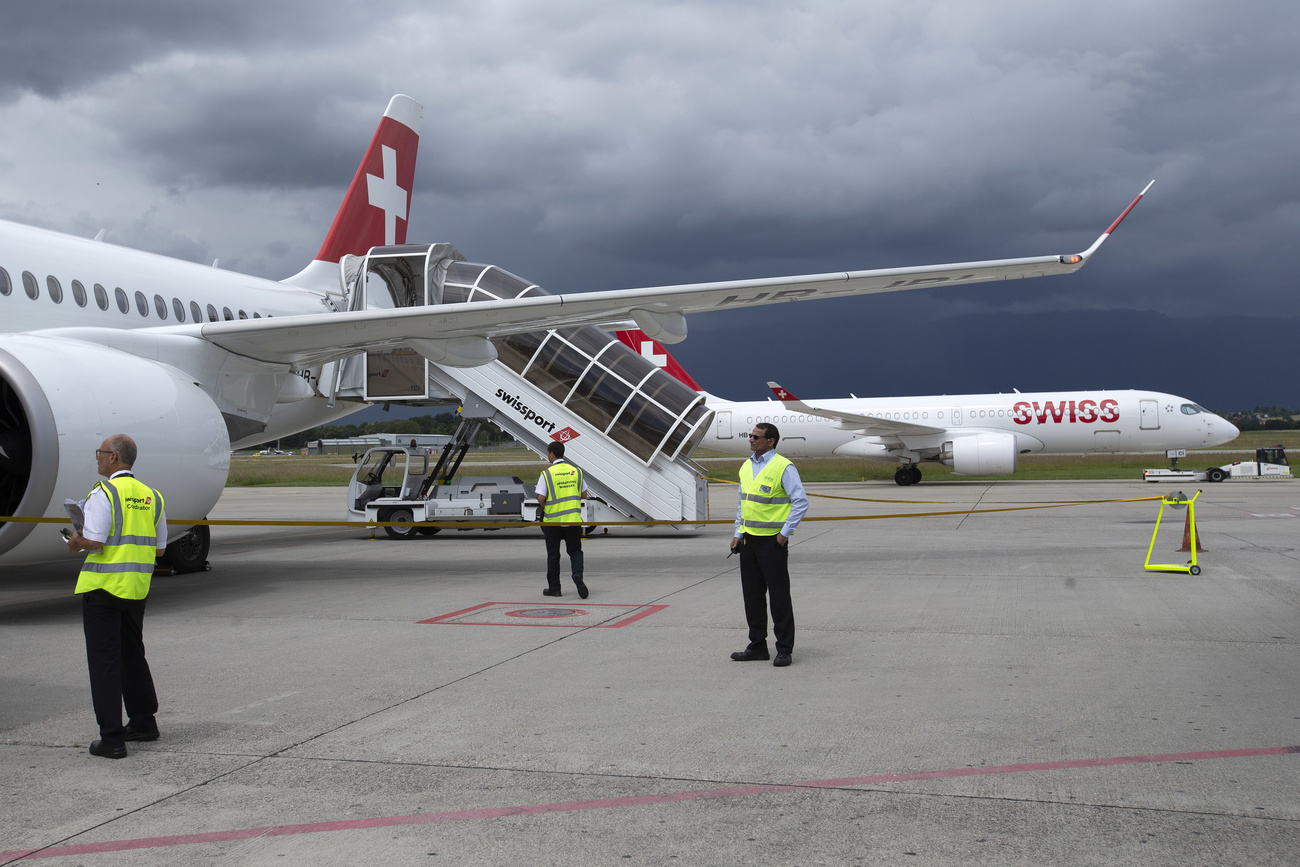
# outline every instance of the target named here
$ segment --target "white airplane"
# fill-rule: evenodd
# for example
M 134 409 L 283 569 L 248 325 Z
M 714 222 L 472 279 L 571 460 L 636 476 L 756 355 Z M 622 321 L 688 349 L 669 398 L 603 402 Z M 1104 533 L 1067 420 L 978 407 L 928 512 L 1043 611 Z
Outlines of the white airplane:
M 1212 447 L 1234 439 L 1240 431 L 1230 422 L 1185 398 L 1159 392 L 1120 390 L 834 399 L 803 402 L 774 381 L 768 383 L 777 400 L 730 402 L 706 393 L 662 346 L 636 329 L 619 330 L 619 340 L 706 397 L 706 405 L 715 412 L 712 434 L 700 441 L 702 446 L 738 455 L 751 454 L 746 436 L 757 422 L 773 423 L 781 433 L 780 451 L 788 457 L 854 457 L 899 463 L 894 480 L 902 487 L 921 482 L 920 462 L 938 461 L 965 475 L 1015 474 L 1020 454 L 1081 454 L 1115 452 L 1162 452 L 1168 449 Z
M 0 517 L 64 517 L 63 498 L 82 498 L 96 480 L 93 450 L 107 433 L 129 432 L 140 446 L 139 474 L 165 492 L 174 533 L 166 548 L 186 569 L 202 563 L 209 545 L 206 527 L 186 527 L 182 519 L 201 519 L 218 500 L 227 479 L 231 452 L 324 423 L 361 408 L 373 392 L 340 390 L 340 382 L 360 352 L 412 350 L 436 365 L 470 367 L 494 362 L 501 338 L 556 328 L 633 321 L 645 333 L 668 343 L 686 338 L 686 313 L 1074 272 L 1084 265 L 1136 204 L 1141 195 L 1081 254 L 554 295 L 491 266 L 464 266 L 482 269 L 471 294 L 442 296 L 442 276 L 464 259 L 450 244 L 404 246 L 422 111 L 419 102 L 400 94 L 391 99 L 318 254 L 300 273 L 277 282 L 0 220 Z M 68 557 L 54 527 L 0 521 L 0 564 Z M 390 298 L 366 289 L 377 276 L 388 282 Z M 403 256 L 384 260 L 372 247 Z

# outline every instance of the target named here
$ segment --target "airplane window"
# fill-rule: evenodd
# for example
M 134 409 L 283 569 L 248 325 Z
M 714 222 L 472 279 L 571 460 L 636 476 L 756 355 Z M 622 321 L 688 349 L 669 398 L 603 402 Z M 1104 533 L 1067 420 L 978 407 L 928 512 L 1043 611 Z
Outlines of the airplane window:
M 22 276 L 25 292 L 30 299 L 34 300 L 39 297 L 39 286 L 34 276 L 29 272 L 24 271 Z
M 201 308 L 196 302 L 190 301 L 190 310 L 193 320 L 197 323 L 203 322 L 203 313 Z
M 177 298 L 173 298 L 172 306 L 178 322 L 184 322 L 186 318 L 184 304 Z
M 256 319 L 260 319 L 262 315 L 258 312 L 254 312 L 253 314 L 253 318 Z
M 208 317 L 208 321 L 213 322 L 219 321 L 219 317 L 215 308 L 212 304 L 208 304 L 206 307 Z
M 57 279 L 51 275 L 47 275 L 47 288 L 52 301 L 57 304 L 62 302 L 63 298 L 63 293 L 61 285 Z
M 1183 404 L 1181 407 L 1181 413 L 1188 415 L 1193 415 L 1199 412 L 1199 407 L 1193 404 Z
M 142 292 L 137 290 L 134 297 L 135 297 L 136 305 L 140 315 L 147 317 L 149 311 L 147 298 Z
M 235 317 L 232 312 L 229 307 L 223 307 L 222 309 L 225 321 L 233 321 Z
M 108 297 L 106 289 L 100 284 L 95 283 L 93 287 L 97 306 L 102 310 L 108 310 Z
M 166 302 L 161 295 L 154 295 L 154 301 L 155 309 L 159 318 L 162 320 L 166 320 L 168 316 L 168 308 Z
M 244 310 L 240 309 L 238 312 L 238 318 L 242 320 L 249 319 L 248 314 Z
M 924 419 L 928 419 L 928 412 L 923 412 L 922 414 L 922 418 Z
M 0 267 L 0 296 L 9 296 L 12 290 L 12 286 L 8 272 L 4 269 Z
M 79 280 L 72 280 L 71 285 L 74 300 L 79 307 L 85 307 L 87 304 L 87 294 L 84 286 Z

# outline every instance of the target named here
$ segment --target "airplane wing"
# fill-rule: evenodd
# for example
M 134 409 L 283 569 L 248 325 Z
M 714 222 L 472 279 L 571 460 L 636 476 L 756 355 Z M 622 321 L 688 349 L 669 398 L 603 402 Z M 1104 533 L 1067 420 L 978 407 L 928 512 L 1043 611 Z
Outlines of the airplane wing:
M 633 320 L 650 336 L 671 344 L 686 338 L 685 314 L 741 308 L 778 303 L 1072 273 L 1084 265 L 1149 189 L 1149 185 L 1090 247 L 1082 253 L 949 264 L 592 292 L 563 295 L 534 295 L 504 300 L 208 323 L 200 327 L 203 338 L 231 352 L 265 362 L 297 364 L 320 363 L 366 350 L 411 345 L 435 360 L 440 346 L 448 347 L 448 356 L 482 354 L 480 364 L 494 358 L 484 341 L 514 333 Z
M 915 436 L 941 433 L 946 429 L 907 421 L 901 421 L 881 417 L 851 413 L 827 408 L 821 408 L 805 403 L 775 382 L 768 381 L 768 385 L 777 397 L 790 411 L 836 420 L 842 430 L 854 430 L 870 436 Z

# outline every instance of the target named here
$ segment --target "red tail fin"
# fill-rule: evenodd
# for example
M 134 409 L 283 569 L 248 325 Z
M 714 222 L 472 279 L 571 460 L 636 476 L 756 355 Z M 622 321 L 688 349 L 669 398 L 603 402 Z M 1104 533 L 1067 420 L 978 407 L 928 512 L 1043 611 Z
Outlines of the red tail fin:
M 777 398 L 782 401 L 798 401 L 797 397 L 777 383 L 770 380 L 767 384 Z
M 662 344 L 651 339 L 639 330 L 618 330 L 617 335 L 620 341 L 637 353 L 650 360 L 679 381 L 696 391 L 704 391 L 674 358 L 667 351 Z
M 414 177 L 423 106 L 410 97 L 398 94 L 391 99 L 316 259 L 337 264 L 344 254 L 363 255 L 372 247 L 405 243 L 410 198 Z

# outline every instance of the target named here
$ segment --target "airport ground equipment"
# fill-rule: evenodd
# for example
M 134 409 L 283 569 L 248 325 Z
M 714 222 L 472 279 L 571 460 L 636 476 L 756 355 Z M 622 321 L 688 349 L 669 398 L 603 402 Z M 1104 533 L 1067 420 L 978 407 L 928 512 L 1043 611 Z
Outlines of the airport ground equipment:
M 587 326 L 516 333 L 494 339 L 486 347 L 466 336 L 465 358 L 447 356 L 446 340 L 436 346 L 414 339 L 386 351 L 354 356 L 321 377 L 330 387 L 328 396 L 423 405 L 460 404 L 462 418 L 490 421 L 541 456 L 552 441 L 565 442 L 568 459 L 583 469 L 589 489 L 622 520 L 692 521 L 708 519 L 708 490 L 705 472 L 688 458 L 709 429 L 713 414 L 698 394 L 599 327 Z M 469 263 L 449 244 L 373 248 L 365 257 L 349 257 L 341 272 L 347 310 L 485 303 L 547 297 L 542 289 L 494 266 Z
M 1293 479 L 1284 446 L 1277 446 L 1257 448 L 1254 461 L 1239 461 L 1200 471 L 1178 469 L 1177 459 L 1186 455 L 1185 450 L 1172 450 L 1166 454 L 1171 458 L 1171 468 L 1143 470 L 1143 479 L 1148 482 L 1169 481 L 1197 481 L 1218 482 L 1230 480 Z
M 1198 491 L 1189 499 L 1181 492 L 1171 493 L 1162 498 L 1160 510 L 1147 555 L 1145 566 L 1145 570 L 1179 572 L 1198 576 L 1201 570 L 1197 563 L 1197 542 L 1194 503 L 1202 491 Z M 1189 534 L 1191 559 L 1185 564 L 1151 564 L 1151 558 L 1164 510 L 1166 506 L 1176 509 L 1187 508 L 1187 525 Z

